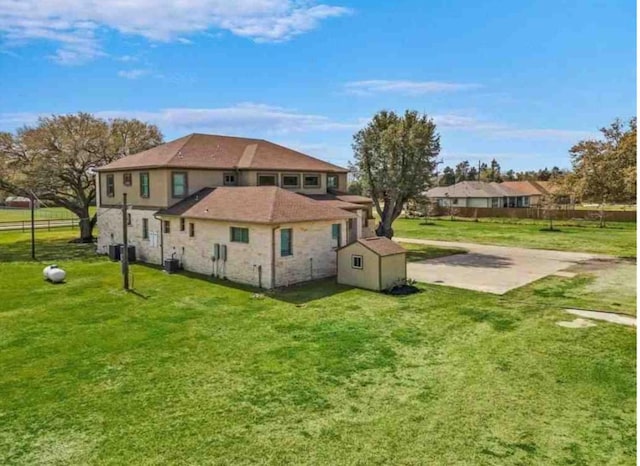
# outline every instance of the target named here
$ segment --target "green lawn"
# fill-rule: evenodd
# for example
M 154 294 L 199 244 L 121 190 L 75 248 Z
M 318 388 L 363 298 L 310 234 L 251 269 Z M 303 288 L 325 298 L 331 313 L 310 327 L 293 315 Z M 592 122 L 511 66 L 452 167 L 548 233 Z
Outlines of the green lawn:
M 60 207 L 49 207 L 47 208 L 40 208 L 35 210 L 35 218 L 39 220 L 54 219 L 74 219 L 78 217 L 67 209 Z M 21 221 L 25 221 L 30 220 L 30 209 L 0 208 L 0 222 Z M 93 214 L 95 211 L 95 207 L 91 207 L 89 211 Z
M 400 245 L 407 250 L 407 261 L 412 262 L 417 262 L 430 259 L 458 254 L 463 254 L 467 252 L 466 250 L 459 248 L 447 248 L 411 243 L 399 242 Z
M 545 222 L 528 220 L 520 221 L 493 219 L 481 219 L 477 222 L 468 219 L 452 221 L 448 219 L 429 220 L 429 224 L 425 224 L 424 219 L 398 218 L 393 225 L 395 236 L 400 237 L 450 241 L 471 242 L 533 248 L 588 252 L 614 255 L 621 257 L 636 257 L 636 224 L 628 222 L 609 223 L 606 228 L 599 228 L 592 222 L 555 222 L 554 226 L 561 230 L 556 232 L 540 231 L 548 226 Z
M 119 264 L 94 257 L 91 246 L 66 244 L 72 232 L 40 233 L 41 242 L 51 239 L 52 245 L 38 247 L 46 262 L 28 262 L 28 234 L 0 233 L 0 464 L 501 464 L 636 464 L 636 329 L 602 322 L 593 328 L 571 329 L 556 326 L 557 321 L 574 319 L 559 309 L 573 302 L 572 295 L 593 284 L 593 278 L 581 275 L 573 279 L 550 278 L 502 296 L 420 284 L 422 293 L 401 298 L 339 286 L 328 280 L 262 296 L 249 289 L 194 276 L 168 275 L 152 267 L 133 265 L 136 294 L 120 290 Z M 43 264 L 55 261 L 68 271 L 67 284 L 53 285 L 42 281 Z M 600 292 L 589 305 L 609 306 L 617 297 Z

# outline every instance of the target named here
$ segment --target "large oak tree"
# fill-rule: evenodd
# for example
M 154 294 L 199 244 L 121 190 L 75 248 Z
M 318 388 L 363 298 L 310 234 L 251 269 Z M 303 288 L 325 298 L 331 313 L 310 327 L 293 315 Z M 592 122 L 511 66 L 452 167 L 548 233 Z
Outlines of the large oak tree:
M 0 189 L 16 195 L 30 197 L 34 195 L 39 199 L 66 208 L 78 216 L 80 227 L 80 240 L 84 242 L 92 241 L 96 215 L 91 216 L 89 210 L 96 197 L 96 187 L 94 169 L 122 157 L 156 146 L 164 141 L 158 127 L 133 119 L 115 119 L 107 121 L 85 113 L 40 118 L 35 126 L 25 126 L 13 133 L 0 133 Z
M 380 221 L 376 229 L 376 235 L 392 238 L 393 234 L 392 223 L 401 213 L 407 201 L 419 197 L 435 180 L 435 170 L 440 149 L 440 139 L 436 131 L 436 126 L 432 119 L 415 111 L 406 111 L 403 116 L 390 111 L 381 111 L 375 115 L 366 127 L 354 135 L 353 145 L 355 162 L 359 177 L 374 202 Z

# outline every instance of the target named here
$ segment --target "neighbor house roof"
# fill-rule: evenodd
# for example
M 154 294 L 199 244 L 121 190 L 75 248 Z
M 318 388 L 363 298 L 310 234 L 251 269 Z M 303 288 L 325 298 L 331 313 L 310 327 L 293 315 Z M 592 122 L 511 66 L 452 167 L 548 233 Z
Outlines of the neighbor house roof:
M 233 170 L 234 169 L 311 171 L 346 173 L 348 170 L 299 152 L 262 139 L 256 139 L 194 133 L 136 154 L 126 156 L 97 169 L 101 171 L 152 168 L 191 168 Z
M 234 222 L 269 224 L 289 223 L 356 218 L 356 215 L 339 208 L 315 201 L 305 196 L 275 186 L 251 187 L 228 187 L 206 188 L 168 208 L 160 210 L 157 215 L 178 216 L 192 218 Z
M 518 195 L 535 196 L 540 196 L 545 194 L 544 189 L 537 185 L 537 182 L 529 181 L 503 181 L 500 185 L 518 193 Z
M 375 237 L 361 238 L 356 241 L 379 256 L 385 256 L 406 253 L 406 249 L 405 249 L 395 242 L 386 237 L 382 237 L 374 236 Z M 343 247 L 344 248 L 349 247 L 352 243 Z
M 501 197 L 503 196 L 511 195 L 497 185 L 497 183 L 489 183 L 478 181 L 463 181 L 450 186 L 432 188 L 425 193 L 427 197 L 439 197 L 474 198 Z

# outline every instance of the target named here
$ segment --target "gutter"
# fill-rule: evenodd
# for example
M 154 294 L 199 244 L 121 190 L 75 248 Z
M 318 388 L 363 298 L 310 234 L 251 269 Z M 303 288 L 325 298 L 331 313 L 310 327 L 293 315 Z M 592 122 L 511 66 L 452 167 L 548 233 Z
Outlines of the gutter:
M 273 227 L 272 226 L 271 243 L 271 272 L 271 287 L 272 289 L 276 287 L 276 261 L 275 232 L 281 227 L 278 225 Z

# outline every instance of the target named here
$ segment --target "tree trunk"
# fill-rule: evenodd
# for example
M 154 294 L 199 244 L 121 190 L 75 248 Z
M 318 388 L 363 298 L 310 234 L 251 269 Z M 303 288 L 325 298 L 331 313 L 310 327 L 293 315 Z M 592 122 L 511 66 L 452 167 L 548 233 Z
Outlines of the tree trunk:
M 96 214 L 90 217 L 88 206 L 75 212 L 74 212 L 79 218 L 80 238 L 79 236 L 78 242 L 85 243 L 91 243 L 94 239 L 93 234 L 93 230 L 95 226 L 97 218 Z

